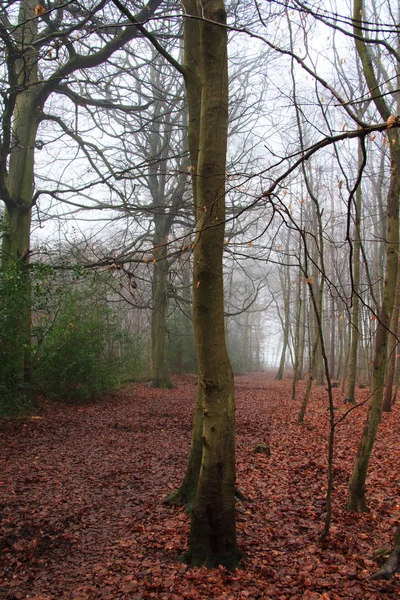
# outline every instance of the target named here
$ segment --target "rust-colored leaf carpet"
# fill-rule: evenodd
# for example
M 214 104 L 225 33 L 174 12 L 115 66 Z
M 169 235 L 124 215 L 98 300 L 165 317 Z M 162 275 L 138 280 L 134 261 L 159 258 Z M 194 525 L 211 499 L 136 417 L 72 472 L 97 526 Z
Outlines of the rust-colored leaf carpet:
M 110 600 L 115 599 L 206 600 L 301 599 L 316 600 L 400 598 L 399 576 L 388 582 L 372 582 L 367 578 L 378 569 L 391 545 L 400 515 L 400 400 L 391 414 L 384 414 L 375 447 L 368 482 L 369 514 L 359 515 L 345 511 L 348 482 L 368 403 L 352 411 L 337 427 L 334 466 L 335 482 L 331 533 L 323 545 L 316 539 L 322 528 L 326 509 L 328 413 L 327 391 L 314 387 L 304 425 L 297 425 L 297 416 L 305 388 L 300 385 L 296 401 L 291 401 L 291 380 L 277 382 L 267 374 L 236 377 L 237 417 L 237 486 L 250 500 L 237 503 L 238 541 L 243 554 L 242 567 L 234 572 L 189 568 L 177 558 L 187 550 L 189 519 L 182 508 L 165 506 L 161 500 L 181 483 L 187 460 L 196 390 L 195 376 L 175 377 L 176 390 L 154 390 L 145 385 L 130 385 L 114 396 L 86 406 L 69 406 L 45 402 L 38 416 L 14 422 L 0 422 L 0 598 L 10 600 Z M 335 389 L 336 419 L 341 419 L 347 410 L 341 390 Z M 259 442 L 269 444 L 272 456 L 252 452 Z M 359 403 L 367 398 L 368 390 L 359 390 Z

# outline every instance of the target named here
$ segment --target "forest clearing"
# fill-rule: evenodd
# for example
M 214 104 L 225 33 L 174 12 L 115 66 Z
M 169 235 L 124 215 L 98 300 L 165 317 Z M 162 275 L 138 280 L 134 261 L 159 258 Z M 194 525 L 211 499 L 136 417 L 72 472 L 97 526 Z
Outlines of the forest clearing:
M 237 411 L 237 487 L 249 499 L 236 502 L 238 542 L 243 557 L 237 570 L 191 568 L 177 558 L 188 549 L 189 519 L 183 507 L 167 506 L 162 499 L 181 484 L 187 462 L 196 392 L 196 376 L 173 376 L 176 389 L 153 389 L 145 384 L 132 384 L 96 403 L 77 405 L 44 402 L 38 415 L 11 421 L 0 421 L 0 599 L 73 600 L 117 599 L 138 600 L 143 598 L 216 600 L 291 599 L 326 600 L 398 597 L 400 592 L 398 575 L 388 582 L 370 580 L 391 549 L 400 509 L 398 467 L 400 463 L 400 405 L 396 402 L 391 413 L 383 414 L 369 468 L 367 499 L 371 512 L 359 514 L 346 510 L 349 480 L 368 405 L 368 401 L 352 409 L 335 429 L 333 516 L 329 535 L 322 545 L 316 540 L 323 526 L 326 507 L 327 471 L 327 448 L 329 429 L 328 395 L 324 387 L 314 385 L 304 423 L 296 423 L 306 382 L 299 382 L 296 401 L 291 400 L 292 380 L 275 381 L 272 372 L 237 376 L 235 380 Z M 333 389 L 336 421 L 340 420 L 350 408 L 343 404 L 344 393 L 340 388 Z M 271 455 L 253 453 L 257 444 L 269 444 Z M 368 389 L 357 389 L 357 403 L 368 399 Z

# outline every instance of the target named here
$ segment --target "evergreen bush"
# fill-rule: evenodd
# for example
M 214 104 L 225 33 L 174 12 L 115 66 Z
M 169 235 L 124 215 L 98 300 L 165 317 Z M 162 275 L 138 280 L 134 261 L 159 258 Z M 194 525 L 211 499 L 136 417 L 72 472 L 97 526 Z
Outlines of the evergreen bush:
M 141 340 L 130 335 L 122 326 L 115 313 L 101 296 L 101 290 L 94 286 L 82 285 L 73 290 L 69 284 L 62 290 L 55 310 L 39 313 L 36 318 L 35 333 L 38 342 L 35 353 L 34 384 L 37 390 L 48 397 L 72 401 L 82 401 L 92 399 L 113 389 L 125 379 L 137 377 L 143 368 L 143 344 Z

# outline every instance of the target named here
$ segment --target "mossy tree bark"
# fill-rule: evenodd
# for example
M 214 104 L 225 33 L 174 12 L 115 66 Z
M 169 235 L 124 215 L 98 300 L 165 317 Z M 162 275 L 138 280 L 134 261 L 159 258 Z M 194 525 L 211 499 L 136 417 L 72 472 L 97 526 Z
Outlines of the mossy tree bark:
M 390 150 L 390 181 L 387 199 L 386 228 L 386 265 L 383 296 L 378 316 L 378 324 L 376 333 L 371 388 L 371 398 L 368 414 L 357 453 L 350 482 L 350 491 L 348 505 L 348 509 L 360 512 L 366 511 L 365 486 L 369 462 L 381 417 L 387 352 L 388 334 L 394 303 L 398 263 L 399 237 L 400 162 L 400 137 L 397 130 L 388 128 L 388 135 Z M 382 118 L 387 121 L 390 115 L 390 111 L 380 90 L 373 68 L 373 64 L 370 52 L 362 37 L 361 19 L 363 14 L 363 0 L 355 0 L 354 4 L 353 21 L 354 30 L 357 36 L 356 41 L 356 48 L 361 61 L 365 78 L 375 105 Z
M 223 254 L 225 211 L 225 182 L 228 110 L 227 36 L 225 7 L 222 0 L 207 0 L 201 2 L 201 13 L 205 20 L 199 22 L 201 98 L 200 125 L 198 132 L 198 153 L 194 176 L 196 180 L 195 206 L 196 226 L 193 285 L 193 318 L 199 369 L 199 385 L 202 398 L 202 457 L 196 493 L 191 518 L 190 544 L 188 558 L 191 565 L 213 567 L 221 564 L 227 567 L 236 567 L 240 557 L 236 540 L 235 501 L 235 407 L 233 377 L 225 340 L 222 258 Z M 190 83 L 187 79 L 189 96 Z
M 10 68 L 9 77 L 12 87 L 12 91 L 3 120 L 3 136 L 0 161 L 1 165 L 0 182 L 1 196 L 5 203 L 4 225 L 2 245 L 2 268 L 6 270 L 17 269 L 22 282 L 20 289 L 24 299 L 14 311 L 12 307 L 7 311 L 11 318 L 8 329 L 10 336 L 7 353 L 11 365 L 3 365 L 14 373 L 14 379 L 23 396 L 29 395 L 30 371 L 30 335 L 31 329 L 29 273 L 27 267 L 29 260 L 31 215 L 34 181 L 34 153 L 37 131 L 40 120 L 40 107 L 38 92 L 38 53 L 32 44 L 37 32 L 37 22 L 31 18 L 34 13 L 35 2 L 29 0 L 20 2 L 18 21 L 20 25 L 15 35 L 15 41 L 20 50 L 17 60 L 11 55 L 12 49 L 8 48 L 8 55 Z M 16 389 L 17 397 L 21 394 Z

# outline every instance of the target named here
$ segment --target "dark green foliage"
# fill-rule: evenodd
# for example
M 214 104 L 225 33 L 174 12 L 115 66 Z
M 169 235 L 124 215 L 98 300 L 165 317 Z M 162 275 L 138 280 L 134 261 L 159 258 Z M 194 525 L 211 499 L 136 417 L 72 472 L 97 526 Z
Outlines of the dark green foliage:
M 0 270 L 0 394 L 0 414 L 4 416 L 19 415 L 26 411 L 30 405 L 29 387 L 24 380 L 24 372 L 21 368 L 21 357 L 14 351 L 21 341 L 19 324 L 24 310 L 24 296 L 27 284 L 26 275 L 20 265 L 15 265 L 6 269 Z
M 193 373 L 197 372 L 197 363 L 192 324 L 190 317 L 177 309 L 173 313 L 169 318 L 167 322 L 167 340 L 166 349 L 169 371 L 177 373 Z
M 62 289 L 56 307 L 51 311 L 44 311 L 36 315 L 35 335 L 38 343 L 34 355 L 35 360 L 34 379 L 35 388 L 46 396 L 71 401 L 80 401 L 92 399 L 114 388 L 125 379 L 138 377 L 143 367 L 144 350 L 143 343 L 129 334 L 122 326 L 116 314 L 107 304 L 102 293 L 101 287 L 79 282 L 78 286 L 67 286 Z

